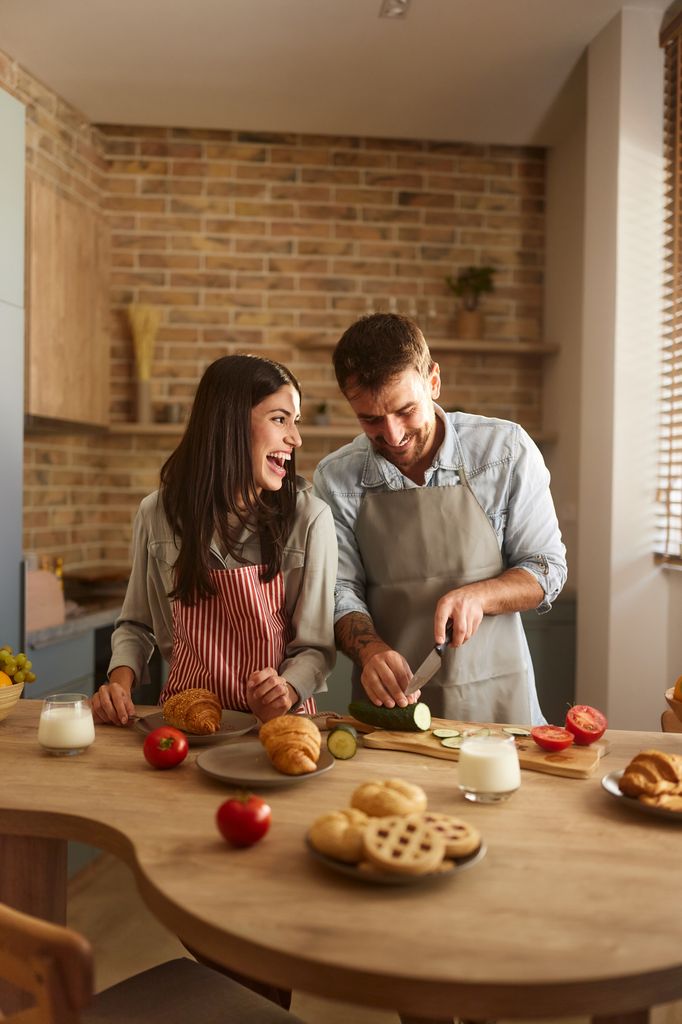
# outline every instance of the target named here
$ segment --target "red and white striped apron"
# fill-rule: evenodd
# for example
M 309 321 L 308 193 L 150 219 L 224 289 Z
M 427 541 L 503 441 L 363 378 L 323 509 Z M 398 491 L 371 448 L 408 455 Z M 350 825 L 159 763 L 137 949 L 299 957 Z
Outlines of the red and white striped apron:
M 160 696 L 160 704 L 173 694 L 190 688 L 203 687 L 215 692 L 225 709 L 249 711 L 246 696 L 246 683 L 252 672 L 269 667 L 277 669 L 284 659 L 287 644 L 291 637 L 291 627 L 286 614 L 284 584 L 281 572 L 266 584 L 259 577 L 265 566 L 247 565 L 227 570 L 209 570 L 217 593 L 190 607 L 176 600 L 173 604 L 173 646 L 168 681 Z M 296 709 L 298 713 L 316 713 L 314 698 L 309 698 Z

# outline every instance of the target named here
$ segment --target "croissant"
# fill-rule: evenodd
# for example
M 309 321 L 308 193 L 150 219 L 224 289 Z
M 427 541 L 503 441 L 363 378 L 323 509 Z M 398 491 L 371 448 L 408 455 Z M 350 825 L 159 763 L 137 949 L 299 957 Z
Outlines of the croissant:
M 187 732 L 199 735 L 207 735 L 215 733 L 220 729 L 222 709 L 218 697 L 212 692 L 203 688 L 191 688 L 168 697 L 163 707 L 164 720 L 170 725 Z
M 318 727 L 308 718 L 298 715 L 284 715 L 268 721 L 260 729 L 259 737 L 274 767 L 283 774 L 294 775 L 306 774 L 316 770 L 321 748 L 321 736 Z

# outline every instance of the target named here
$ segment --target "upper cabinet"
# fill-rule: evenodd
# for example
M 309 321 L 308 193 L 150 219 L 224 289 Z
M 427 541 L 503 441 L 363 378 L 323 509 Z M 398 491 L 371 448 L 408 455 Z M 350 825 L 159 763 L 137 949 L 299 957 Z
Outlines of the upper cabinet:
M 26 394 L 25 413 L 85 425 L 108 425 L 109 395 L 108 283 L 109 263 L 109 228 L 101 212 L 59 192 L 55 187 L 34 176 L 29 176 L 27 189 Z

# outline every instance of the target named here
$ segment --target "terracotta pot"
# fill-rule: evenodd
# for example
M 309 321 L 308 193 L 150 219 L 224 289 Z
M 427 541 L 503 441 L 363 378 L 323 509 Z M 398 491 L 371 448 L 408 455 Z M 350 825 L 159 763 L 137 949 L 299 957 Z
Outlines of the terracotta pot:
M 483 314 L 479 309 L 473 310 L 459 309 L 457 316 L 457 335 L 458 339 L 479 339 L 483 337 Z

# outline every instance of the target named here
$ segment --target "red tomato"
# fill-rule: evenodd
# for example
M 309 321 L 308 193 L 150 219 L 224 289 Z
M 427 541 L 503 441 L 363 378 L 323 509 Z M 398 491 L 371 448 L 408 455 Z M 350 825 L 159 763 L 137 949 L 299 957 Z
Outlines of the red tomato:
M 269 828 L 271 820 L 271 807 L 259 797 L 251 794 L 244 795 L 226 800 L 219 807 L 216 814 L 217 827 L 225 839 L 233 845 L 239 847 L 249 846 L 257 842 L 265 835 Z
M 607 727 L 607 718 L 598 710 L 588 705 L 575 705 L 570 708 L 566 716 L 565 726 L 568 731 L 574 735 L 576 744 L 583 745 L 588 745 L 601 738 Z
M 184 760 L 188 752 L 188 743 L 186 735 L 181 731 L 175 728 L 167 726 L 162 726 L 152 731 L 145 739 L 143 746 L 143 752 L 146 759 L 153 767 L 161 769 L 173 768 Z
M 549 751 L 559 751 L 564 749 L 571 745 L 574 741 L 573 735 L 565 728 L 549 725 L 536 727 L 531 729 L 531 736 L 542 749 Z

